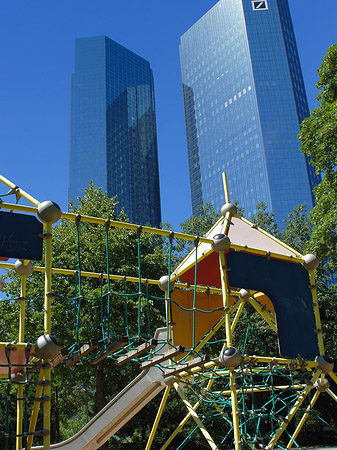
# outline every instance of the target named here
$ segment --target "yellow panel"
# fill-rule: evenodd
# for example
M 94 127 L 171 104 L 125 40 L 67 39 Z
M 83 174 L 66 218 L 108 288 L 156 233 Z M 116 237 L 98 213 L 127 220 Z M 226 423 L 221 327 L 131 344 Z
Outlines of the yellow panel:
M 175 345 L 181 345 L 188 349 L 192 348 L 193 342 L 193 311 L 184 311 L 172 302 L 173 337 Z M 210 313 L 204 313 L 197 311 L 195 313 L 195 345 L 203 338 L 205 334 L 209 332 L 212 327 L 223 316 L 223 311 L 217 311 Z M 206 311 L 210 311 L 222 306 L 222 296 L 220 295 L 197 292 L 196 295 L 196 308 Z M 193 305 L 194 291 L 180 290 L 177 289 L 172 292 L 172 299 L 181 306 L 187 309 L 192 309 Z M 234 297 L 230 297 L 230 304 L 234 303 L 235 299 Z

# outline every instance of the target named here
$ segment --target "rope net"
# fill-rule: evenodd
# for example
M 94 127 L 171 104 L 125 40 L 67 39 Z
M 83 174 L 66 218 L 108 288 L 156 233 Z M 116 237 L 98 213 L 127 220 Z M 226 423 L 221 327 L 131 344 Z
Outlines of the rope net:
M 61 352 L 49 363 L 35 356 L 33 344 L 12 341 L 19 328 L 8 324 L 0 349 L 3 353 L 0 362 L 0 415 L 1 419 L 0 448 L 7 450 L 17 446 L 29 450 L 33 442 L 41 443 L 50 430 L 44 428 L 39 406 L 50 399 L 44 393 L 48 382 L 47 371 L 58 366 L 66 368 L 80 364 L 96 365 L 107 359 L 120 366 L 131 362 L 143 369 L 151 366 L 153 361 L 166 377 L 173 375 L 187 393 L 189 402 L 194 405 L 201 422 L 216 437 L 217 448 L 237 448 L 234 438 L 233 414 L 233 391 L 235 387 L 241 449 L 265 448 L 281 429 L 283 434 L 277 445 L 285 449 L 291 438 L 293 446 L 298 448 L 296 428 L 302 415 L 306 414 L 327 426 L 326 422 L 314 408 L 316 391 L 312 386 L 317 367 L 300 361 L 280 363 L 273 357 L 278 353 L 276 334 L 265 322 L 265 317 L 254 310 L 249 301 L 242 299 L 237 289 L 228 289 L 229 306 L 223 306 L 223 289 L 197 284 L 199 273 L 199 238 L 189 237 L 194 244 L 194 284 L 173 282 L 171 275 L 177 262 L 175 233 L 168 233 L 166 238 L 160 235 L 145 233 L 141 226 L 132 229 L 112 228 L 109 220 L 90 224 L 78 215 L 73 221 L 63 219 L 60 228 L 55 230 L 53 241 L 53 289 L 45 294 L 53 304 L 52 333 L 61 344 Z M 27 295 L 0 299 L 3 316 L 20 315 L 22 302 L 26 301 L 26 319 L 37 325 L 27 330 L 27 340 L 32 342 L 43 333 L 44 298 L 42 277 L 43 267 L 36 266 Z M 243 356 L 240 364 L 234 369 L 225 368 L 218 360 L 223 349 L 231 345 L 228 336 L 228 328 L 233 328 L 233 339 L 237 349 Z M 184 448 L 200 430 L 199 425 L 190 427 L 186 436 L 177 448 Z M 166 327 L 165 339 L 154 339 L 156 329 Z M 21 412 L 22 424 L 18 427 L 14 419 L 19 408 Z M 276 328 L 275 314 L 268 310 L 269 322 Z M 295 408 L 299 417 L 289 425 Z M 15 352 L 21 352 L 21 361 L 14 361 Z M 162 274 L 168 278 L 166 286 L 159 279 Z

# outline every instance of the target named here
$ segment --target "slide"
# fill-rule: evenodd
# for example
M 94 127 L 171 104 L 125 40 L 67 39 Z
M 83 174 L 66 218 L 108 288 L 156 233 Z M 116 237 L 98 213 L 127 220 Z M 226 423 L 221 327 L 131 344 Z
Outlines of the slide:
M 85 427 L 72 437 L 62 442 L 51 445 L 51 449 L 72 450 L 94 450 L 98 449 L 133 417 L 139 411 L 166 387 L 162 375 L 162 371 L 156 367 L 152 367 L 144 371 L 127 386 L 100 411 L 92 420 L 87 423 Z M 162 340 L 166 340 L 166 328 L 161 328 L 156 331 L 155 339 Z M 40 449 L 43 450 L 43 446 L 32 447 L 36 450 Z M 164 348 L 163 351 L 168 350 Z

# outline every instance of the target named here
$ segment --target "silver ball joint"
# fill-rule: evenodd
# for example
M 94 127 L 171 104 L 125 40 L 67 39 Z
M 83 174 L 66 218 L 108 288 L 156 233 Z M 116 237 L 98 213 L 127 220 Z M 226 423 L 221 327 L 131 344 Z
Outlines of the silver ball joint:
M 227 213 L 228 211 L 232 217 L 234 215 L 237 213 L 237 209 L 235 205 L 231 203 L 225 203 L 221 208 L 221 212 L 220 210 L 221 216 L 225 217 Z
M 244 301 L 248 301 L 250 296 L 250 292 L 244 289 L 241 289 L 239 292 L 241 297 Z
M 220 354 L 219 359 L 220 364 L 228 368 L 231 367 L 236 367 L 241 363 L 242 357 L 241 352 L 235 348 L 233 347 L 228 347 L 223 350 L 222 350 Z
M 164 292 L 168 290 L 168 284 L 169 278 L 166 274 L 159 279 L 160 285 L 159 283 L 159 288 Z M 174 289 L 175 283 L 176 282 L 172 281 L 170 283 L 170 291 L 173 291 Z
M 35 353 L 38 358 L 43 359 L 54 359 L 60 352 L 60 347 L 55 337 L 51 335 L 42 335 L 36 340 L 35 345 Z
M 217 252 L 223 251 L 227 251 L 230 247 L 231 242 L 230 241 L 229 237 L 223 234 L 215 234 L 217 235 L 213 236 L 213 240 L 212 249 Z
M 22 275 L 29 276 L 33 273 L 34 267 L 33 263 L 30 260 L 27 265 L 25 265 L 23 260 L 17 260 L 15 263 L 15 270 L 17 274 L 17 275 L 22 276 Z
M 326 356 L 321 355 L 315 358 L 318 363 L 318 367 L 321 369 L 322 373 L 328 373 L 332 371 L 334 367 L 334 363 L 332 359 Z
M 314 385 L 314 389 L 315 388 L 320 392 L 324 392 L 328 389 L 330 388 L 330 384 L 328 380 L 326 379 L 325 378 L 322 384 L 320 381 L 321 380 L 316 381 Z
M 303 257 L 304 258 L 303 267 L 307 270 L 314 270 L 318 268 L 319 264 L 319 262 L 316 256 L 312 254 L 308 254 Z
M 54 202 L 50 201 L 44 201 L 38 205 L 38 212 L 37 214 L 41 222 L 45 223 L 52 222 L 50 223 L 55 223 L 60 219 L 62 212 L 58 204 Z

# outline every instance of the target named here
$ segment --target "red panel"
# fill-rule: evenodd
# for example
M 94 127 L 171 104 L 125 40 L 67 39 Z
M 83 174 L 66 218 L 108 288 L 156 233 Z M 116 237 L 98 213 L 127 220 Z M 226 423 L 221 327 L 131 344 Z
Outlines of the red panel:
M 217 252 L 212 252 L 211 254 L 199 262 L 198 261 L 197 274 L 197 284 L 221 288 L 221 277 L 219 267 L 219 256 Z M 194 278 L 195 270 L 194 266 L 183 274 L 180 278 L 182 282 L 189 282 L 194 285 Z
M 3 261 L 8 261 L 9 259 L 10 258 L 0 257 L 0 260 Z

